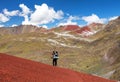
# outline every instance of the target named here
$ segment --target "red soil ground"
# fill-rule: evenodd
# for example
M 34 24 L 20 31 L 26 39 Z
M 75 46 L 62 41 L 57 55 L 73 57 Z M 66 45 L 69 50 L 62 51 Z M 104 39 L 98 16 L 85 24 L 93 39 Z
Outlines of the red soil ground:
M 68 31 L 72 31 L 80 28 L 79 26 L 75 25 L 69 25 L 65 26 L 64 30 Z
M 87 26 L 85 26 L 75 31 L 77 33 L 81 33 L 85 31 L 91 31 L 91 29 Z
M 82 73 L 79 73 L 68 69 L 58 68 L 60 67 L 55 67 L 48 65 L 37 62 L 16 57 L 7 55 L 5 54 L 0 54 L 0 82 L 114 82 L 116 81 L 112 81 L 105 79 L 99 77 L 86 74 Z

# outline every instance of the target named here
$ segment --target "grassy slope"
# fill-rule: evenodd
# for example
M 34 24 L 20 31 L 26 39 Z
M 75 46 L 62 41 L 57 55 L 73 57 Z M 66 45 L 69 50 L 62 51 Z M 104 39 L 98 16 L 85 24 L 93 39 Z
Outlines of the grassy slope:
M 119 45 L 120 43 L 120 25 L 118 24 L 114 24 L 114 25 L 113 24 L 109 25 L 109 28 L 107 28 L 104 30 L 100 32 L 99 32 L 95 35 L 90 38 L 96 39 L 96 41 L 92 44 L 98 44 L 96 49 L 101 50 L 99 51 L 103 51 L 100 53 L 98 53 L 102 55 L 102 54 L 106 55 L 104 54 L 109 54 L 107 55 L 112 54 L 110 55 L 114 58 L 112 59 L 116 59 L 113 64 L 109 64 L 109 62 L 104 62 L 105 64 L 103 70 L 102 69 L 100 74 L 104 76 L 104 74 L 111 73 L 109 72 L 114 71 L 114 73 L 112 74 L 113 75 L 108 78 L 112 79 L 119 80 L 120 70 L 119 65 L 120 67 L 119 59 L 120 55 L 118 54 L 120 54 L 119 49 L 115 50 L 113 50 L 115 45 Z M 113 23 L 115 23 L 114 21 Z M 108 52 L 112 52 L 110 53 Z

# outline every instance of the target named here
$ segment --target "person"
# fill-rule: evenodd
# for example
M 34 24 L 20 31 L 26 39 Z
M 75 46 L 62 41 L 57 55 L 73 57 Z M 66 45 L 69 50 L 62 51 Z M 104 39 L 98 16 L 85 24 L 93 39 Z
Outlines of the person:
M 58 52 L 56 51 L 57 52 L 53 51 L 52 55 L 53 61 L 53 66 L 57 66 L 57 61 L 59 57 L 58 56 Z

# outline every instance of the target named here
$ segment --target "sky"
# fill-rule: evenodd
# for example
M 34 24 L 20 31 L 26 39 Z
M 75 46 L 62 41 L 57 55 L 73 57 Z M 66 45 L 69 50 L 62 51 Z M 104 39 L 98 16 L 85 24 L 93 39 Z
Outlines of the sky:
M 95 23 L 101 23 L 105 24 L 112 20 L 116 19 L 120 14 L 120 7 L 119 9 L 120 0 L 10 0 L 12 1 L 4 0 L 0 0 L 0 27 L 12 27 L 20 25 L 31 25 L 42 26 L 46 28 L 50 28 L 63 25 L 78 25 L 82 27 L 83 26 L 88 25 L 94 22 Z

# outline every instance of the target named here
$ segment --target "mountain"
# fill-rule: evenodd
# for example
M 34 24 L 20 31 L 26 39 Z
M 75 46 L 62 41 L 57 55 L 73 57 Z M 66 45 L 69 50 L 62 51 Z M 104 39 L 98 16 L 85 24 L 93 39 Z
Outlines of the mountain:
M 91 38 L 95 40 L 92 42 L 92 46 L 93 45 L 97 46 L 95 48 L 98 50 L 95 52 L 101 52 L 98 54 L 102 56 L 101 62 L 102 61 L 104 63 L 103 68 L 101 71 L 101 75 L 104 77 L 113 79 L 118 80 L 120 80 L 119 78 L 120 72 L 120 67 L 119 69 L 120 63 L 119 64 L 120 60 L 119 61 L 120 56 L 119 54 L 120 54 L 119 48 L 120 49 L 119 47 L 120 43 L 120 17 L 119 17 L 115 20 L 110 21 L 107 25 L 105 25 L 104 29 L 98 32 L 94 35 L 89 38 Z
M 106 53 L 103 58 L 103 61 L 104 59 L 107 63 L 109 67 L 111 67 L 110 71 L 111 70 L 114 71 L 112 76 L 109 78 L 114 79 L 120 80 L 119 78 L 120 76 L 120 66 L 119 68 L 120 64 L 119 61 L 120 63 L 120 18 L 119 16 L 116 20 L 110 21 L 110 23 L 106 25 L 106 27 L 104 31 L 106 32 L 105 37 L 107 36 L 107 40 L 109 40 L 108 44 L 109 44 L 110 47 L 108 49 Z
M 58 61 L 58 66 L 60 67 L 67 68 L 80 72 L 84 72 L 89 74 L 96 75 L 106 78 L 114 80 L 119 80 L 120 70 L 119 56 L 120 52 L 119 53 L 120 33 L 120 17 L 119 17 L 115 20 L 113 20 L 106 24 L 93 23 L 89 25 L 82 27 L 80 27 L 76 25 L 71 25 L 55 27 L 50 29 L 47 29 L 30 25 L 23 25 L 15 27 L 4 28 L 0 28 L 0 51 L 1 53 L 5 53 L 19 57 L 24 58 L 51 65 L 52 61 L 50 57 L 53 50 L 57 50 L 59 53 L 60 57 Z
M 19 58 L 12 56 L 4 54 L 0 54 L 0 78 L 1 76 L 0 81 L 3 82 L 19 82 L 17 81 L 24 82 L 29 82 L 27 81 L 32 82 L 117 82 L 115 81 L 104 79 L 99 77 L 86 74 L 82 73 L 81 73 L 67 69 L 59 68 L 60 67 L 55 67 L 48 65 L 37 62 L 32 61 L 20 58 Z
M 39 28 L 35 26 L 31 25 L 19 25 L 21 26 L 11 27 L 6 27 L 0 28 L 0 34 L 20 34 L 25 33 L 38 32 L 45 32 L 47 29 L 40 27 Z
M 103 29 L 104 29 L 104 24 L 97 23 L 93 23 L 87 26 L 80 27 L 76 25 L 67 25 L 63 27 L 65 28 L 62 28 L 66 31 L 70 31 L 70 32 L 79 34 L 83 37 L 90 36 Z
M 39 27 L 31 25 L 21 25 L 13 27 L 4 27 L 0 28 L 0 33 L 1 35 L 5 34 L 3 35 L 8 34 L 17 34 L 30 33 L 34 32 L 38 33 L 43 32 L 49 32 L 53 31 L 58 32 L 66 32 L 66 31 L 74 33 L 80 34 L 84 36 L 89 36 L 87 35 L 91 33 L 94 34 L 96 30 L 97 32 L 99 28 L 100 29 L 99 27 L 103 25 L 101 24 L 94 23 L 94 25 L 92 24 L 88 26 L 80 27 L 76 25 L 67 25 L 54 28 L 50 29 L 46 29 L 42 27 Z

